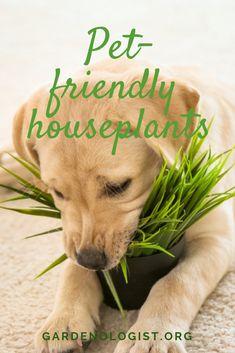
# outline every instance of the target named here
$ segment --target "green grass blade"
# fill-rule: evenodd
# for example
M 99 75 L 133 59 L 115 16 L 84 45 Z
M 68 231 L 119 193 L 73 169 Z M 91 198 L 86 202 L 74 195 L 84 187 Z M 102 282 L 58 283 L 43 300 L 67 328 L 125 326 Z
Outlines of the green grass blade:
M 43 232 L 31 235 L 24 238 L 24 239 L 28 239 L 33 238 L 39 236 L 45 235 L 61 231 L 64 229 L 61 227 L 58 228 L 52 229 L 48 231 Z
M 19 175 L 13 172 L 7 168 L 0 164 L 0 168 L 1 168 L 16 179 L 19 183 L 19 184 L 23 186 L 27 189 L 36 194 L 39 195 L 43 196 L 46 200 L 51 201 L 52 199 L 51 195 L 48 194 L 44 192 Z
M 122 316 L 124 319 L 126 316 L 126 314 L 124 310 L 120 300 L 117 292 L 112 279 L 111 275 L 109 271 L 102 271 L 103 274 L 111 292 L 115 301 Z
M 25 196 L 26 199 L 31 199 L 37 202 L 45 205 L 51 208 L 57 209 L 55 208 L 54 202 L 51 196 L 50 195 L 43 192 L 37 192 L 34 190 L 27 189 L 29 190 L 27 191 L 10 186 L 6 185 L 0 184 L 0 187 L 4 188 L 10 191 L 17 193 L 17 194 Z M 47 195 L 45 198 L 45 194 Z M 51 197 L 48 197 L 49 196 Z
M 9 155 L 24 167 L 32 174 L 36 177 L 36 178 L 41 179 L 40 172 L 38 168 L 39 167 L 37 167 L 33 164 L 19 157 L 12 155 L 14 154 L 8 153 L 8 155 Z
M 120 266 L 125 280 L 126 284 L 128 284 L 128 280 L 127 265 L 126 257 L 124 256 L 120 261 Z
M 0 204 L 6 203 L 14 201 L 23 200 L 27 199 L 27 197 L 25 196 L 18 196 L 10 198 L 0 201 Z
M 27 215 L 40 216 L 60 219 L 61 217 L 60 212 L 55 210 L 50 210 L 34 208 L 13 208 L 1 206 L 0 207 L 2 209 L 8 210 L 23 214 Z
M 65 254 L 62 255 L 46 268 L 33 279 L 35 280 L 37 279 L 49 271 L 63 262 L 67 259 L 67 255 Z

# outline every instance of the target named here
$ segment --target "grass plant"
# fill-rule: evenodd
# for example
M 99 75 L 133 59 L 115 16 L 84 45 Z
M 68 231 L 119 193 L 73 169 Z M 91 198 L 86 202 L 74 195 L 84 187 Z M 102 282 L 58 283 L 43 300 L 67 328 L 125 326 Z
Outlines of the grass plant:
M 170 251 L 171 247 L 178 243 L 189 227 L 224 202 L 235 196 L 235 187 L 218 193 L 212 191 L 219 181 L 232 169 L 234 165 L 227 167 L 233 148 L 221 154 L 214 154 L 210 148 L 201 151 L 205 139 L 194 136 L 191 141 L 188 151 L 179 150 L 171 166 L 162 154 L 162 167 L 159 174 L 154 179 L 152 189 L 140 216 L 138 228 L 132 236 L 125 256 L 121 259 L 120 264 L 126 283 L 128 283 L 127 257 L 148 256 L 158 252 L 163 252 L 173 257 Z M 14 196 L 0 202 L 0 208 L 33 216 L 41 216 L 61 219 L 61 214 L 55 205 L 52 196 L 39 188 L 19 175 L 8 169 L 4 165 L 0 165 L 2 169 L 16 179 L 19 186 L 0 185 L 1 187 L 13 192 Z M 11 154 L 13 158 L 31 173 L 35 178 L 40 180 L 40 172 L 37 166 L 16 156 Z M 124 313 L 109 271 L 103 271 L 104 275 L 116 302 L 122 314 Z M 20 201 L 28 199 L 33 200 L 35 204 L 27 208 L 15 207 L 8 207 L 7 203 L 11 201 Z M 66 260 L 67 254 L 63 254 L 53 262 L 35 277 L 37 278 Z M 27 239 L 39 236 L 48 235 L 62 230 L 62 226 L 43 232 L 27 236 Z

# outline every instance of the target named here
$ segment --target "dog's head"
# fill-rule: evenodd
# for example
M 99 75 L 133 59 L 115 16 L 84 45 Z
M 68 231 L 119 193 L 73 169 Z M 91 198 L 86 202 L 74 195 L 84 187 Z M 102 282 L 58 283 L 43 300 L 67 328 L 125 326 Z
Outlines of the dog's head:
M 108 269 L 114 267 L 125 253 L 130 239 L 137 227 L 140 214 L 146 200 L 151 190 L 153 179 L 158 173 L 161 163 L 159 155 L 159 147 L 171 162 L 180 145 L 186 148 L 189 141 L 182 136 L 174 140 L 171 136 L 160 139 L 152 138 L 148 139 L 132 137 L 119 140 L 115 156 L 111 154 L 115 136 L 105 139 L 97 134 L 92 140 L 84 136 L 80 138 L 65 138 L 62 133 L 55 139 L 45 137 L 37 139 L 34 134 L 30 140 L 26 138 L 33 107 L 38 109 L 37 119 L 43 121 L 45 127 L 49 123 L 49 119 L 44 117 L 49 94 L 49 88 L 44 88 L 39 91 L 24 104 L 17 113 L 14 121 L 13 138 L 17 153 L 22 157 L 40 165 L 42 179 L 52 194 L 57 207 L 61 210 L 64 234 L 64 243 L 66 254 L 80 265 L 90 269 Z M 97 99 L 93 98 L 72 100 L 67 97 L 63 97 L 59 113 L 53 119 L 60 121 L 61 126 L 74 119 L 80 121 L 80 132 L 84 129 L 89 119 L 94 118 L 99 124 L 106 119 L 131 121 L 132 129 L 136 127 L 140 108 L 145 108 L 144 119 L 140 133 L 143 137 L 143 128 L 151 120 L 157 119 L 160 132 L 165 124 L 166 118 L 163 114 L 163 102 L 157 98 L 134 99 L 128 98 L 123 100 L 113 99 Z M 167 120 L 179 120 L 179 126 L 183 125 L 183 120 L 179 119 L 179 115 L 185 113 L 191 108 L 196 109 L 199 98 L 197 91 L 180 82 L 176 83 Z M 120 68 L 120 72 L 112 73 L 112 69 L 108 68 L 103 69 L 102 64 L 95 72 L 94 83 L 106 77 L 106 82 L 111 82 L 112 75 L 117 79 L 124 81 L 127 87 L 142 74 L 138 67 L 133 70 L 128 67 Z M 196 121 L 190 128 L 195 128 Z

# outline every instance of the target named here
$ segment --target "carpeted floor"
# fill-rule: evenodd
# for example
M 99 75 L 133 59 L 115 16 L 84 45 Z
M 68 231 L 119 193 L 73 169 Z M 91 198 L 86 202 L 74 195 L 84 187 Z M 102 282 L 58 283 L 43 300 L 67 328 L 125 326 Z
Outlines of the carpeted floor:
M 158 65 L 185 64 L 201 66 L 215 76 L 234 84 L 235 78 L 234 64 L 235 50 L 234 10 L 235 4 L 234 0 L 199 0 L 190 2 L 186 0 L 174 1 L 165 0 L 131 1 L 121 0 L 114 2 L 103 0 L 96 2 L 69 0 L 43 0 L 36 2 L 25 0 L 1 0 L 0 5 L 1 26 L 0 65 L 0 90 L 1 94 L 0 115 L 0 148 L 10 143 L 12 118 L 16 110 L 28 95 L 45 82 L 52 82 L 55 68 L 61 67 L 64 79 L 79 69 L 84 61 L 88 42 L 87 31 L 95 26 L 107 26 L 112 33 L 113 39 L 119 39 L 122 34 L 128 33 L 132 27 L 144 35 L 146 39 L 154 41 L 154 46 L 139 57 Z M 62 253 L 62 244 L 58 240 L 59 234 L 23 241 L 24 236 L 49 228 L 53 222 L 43 219 L 14 214 L 0 210 L 0 267 L 1 271 L 0 286 L 0 353 L 34 353 L 32 337 L 52 308 L 59 270 L 55 269 L 37 281 L 33 281 L 33 277 L 37 274 L 48 264 Z M 193 339 L 188 345 L 188 353 L 235 353 L 235 267 L 233 267 L 201 309 L 192 327 Z M 122 321 L 117 311 L 103 307 L 103 329 L 113 331 L 127 329 L 136 317 L 136 312 L 129 312 L 126 322 Z M 87 352 L 112 353 L 113 343 L 91 344 Z M 103 51 L 101 56 L 95 55 L 96 59 L 107 56 L 107 52 Z
M 49 313 L 52 307 L 60 268 L 55 269 L 34 282 L 33 277 L 62 253 L 62 242 L 57 240 L 62 236 L 57 233 L 43 237 L 26 240 L 22 239 L 26 236 L 42 230 L 46 230 L 56 224 L 57 221 L 15 214 L 7 211 L 0 211 L 0 236 L 1 240 L 0 261 L 1 271 L 0 294 L 1 301 L 0 310 L 1 325 L 0 332 L 0 352 L 9 353 L 34 353 L 33 338 L 35 332 Z M 235 349 L 235 313 L 234 309 L 235 291 L 235 267 L 233 267 L 209 298 L 201 309 L 192 327 L 193 339 L 187 346 L 189 353 L 233 353 Z M 116 332 L 128 329 L 136 317 L 136 311 L 129 312 L 126 321 L 122 320 L 118 312 L 103 305 L 102 310 L 103 321 L 100 330 Z M 115 342 L 107 342 L 92 343 L 86 353 L 112 353 Z

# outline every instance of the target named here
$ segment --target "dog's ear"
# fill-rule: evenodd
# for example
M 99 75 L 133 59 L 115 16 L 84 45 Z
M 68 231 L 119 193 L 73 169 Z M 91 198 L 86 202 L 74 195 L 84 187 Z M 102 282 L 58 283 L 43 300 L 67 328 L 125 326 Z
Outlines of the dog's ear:
M 27 139 L 27 128 L 30 115 L 29 109 L 27 107 L 27 103 L 24 103 L 16 113 L 13 122 L 13 145 L 14 143 L 15 150 L 19 156 L 26 160 L 28 160 L 39 165 L 39 160 L 38 155 L 35 148 L 35 140 L 33 136 L 31 139 Z
M 172 132 L 177 130 L 177 136 L 185 127 L 186 119 L 180 115 L 187 114 L 191 108 L 196 114 L 198 113 L 199 99 L 199 92 L 186 83 L 178 80 L 174 80 L 164 79 L 159 82 L 155 93 L 153 97 L 139 98 L 126 98 L 118 102 L 118 114 L 121 119 L 129 120 L 134 128 L 137 126 L 140 109 L 144 107 L 144 115 L 140 131 L 140 136 L 144 138 L 147 144 L 153 149 L 164 154 L 170 163 L 174 161 L 176 153 L 181 146 L 186 151 L 191 139 L 187 137 L 183 133 L 177 138 L 172 137 Z M 166 99 L 159 98 L 158 92 L 161 82 L 164 82 L 165 86 L 163 92 L 164 95 L 169 89 L 173 81 L 174 82 L 174 86 L 167 116 L 164 113 L 166 103 Z M 151 130 L 157 127 L 158 135 L 163 131 L 166 123 L 170 125 L 167 134 L 158 138 L 154 136 L 147 138 L 144 133 L 146 127 L 152 120 L 156 121 Z M 190 135 L 197 129 L 198 123 L 198 118 L 194 117 L 187 128 L 188 135 Z M 148 92 L 151 86 L 151 76 L 147 83 L 144 93 Z M 129 84 L 135 80 L 139 80 L 141 78 L 136 76 L 129 81 Z
M 13 133 L 12 137 L 14 146 L 16 151 L 19 156 L 26 160 L 28 160 L 35 164 L 39 166 L 39 157 L 37 152 L 36 141 L 36 137 L 34 133 L 29 139 L 27 136 L 29 126 L 32 115 L 32 110 L 36 107 L 38 111 L 37 116 L 44 116 L 45 106 L 45 97 L 47 97 L 47 90 L 43 87 L 33 94 L 28 100 L 28 101 L 23 104 L 16 113 L 13 122 Z

